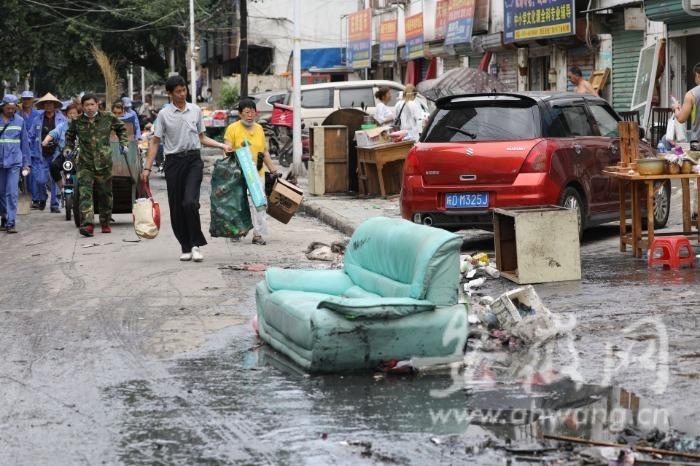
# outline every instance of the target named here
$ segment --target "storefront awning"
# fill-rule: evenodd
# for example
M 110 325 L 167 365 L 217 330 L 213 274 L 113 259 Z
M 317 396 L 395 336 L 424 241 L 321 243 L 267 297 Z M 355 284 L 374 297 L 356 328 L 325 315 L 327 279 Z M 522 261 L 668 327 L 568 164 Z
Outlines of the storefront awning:
M 301 69 L 306 70 L 313 68 L 322 69 L 326 69 L 338 67 L 345 67 L 346 63 L 346 56 L 345 58 L 346 49 L 341 47 L 335 47 L 331 48 L 326 48 L 304 49 L 301 50 Z

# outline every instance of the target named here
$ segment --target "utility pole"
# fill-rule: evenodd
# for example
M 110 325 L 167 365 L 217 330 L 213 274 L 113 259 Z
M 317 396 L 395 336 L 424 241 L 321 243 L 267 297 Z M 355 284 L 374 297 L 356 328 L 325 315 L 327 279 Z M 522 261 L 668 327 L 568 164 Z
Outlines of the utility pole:
M 293 163 L 291 169 L 292 175 L 299 176 L 306 174 L 302 160 L 301 125 L 301 75 L 300 52 L 300 18 L 301 0 L 294 0 L 293 7 L 293 19 L 294 23 L 293 30 L 293 89 L 292 93 L 293 97 Z
M 189 43 L 190 61 L 190 87 L 191 101 L 196 104 L 196 64 L 195 55 L 196 51 L 195 42 L 195 25 L 194 4 L 194 0 L 189 0 L 190 18 L 190 38 Z
M 133 100 L 134 88 L 133 64 L 129 66 L 128 79 L 128 96 L 130 100 Z
M 141 100 L 142 104 L 145 103 L 146 99 L 145 80 L 145 67 L 141 65 Z
M 240 43 L 239 54 L 240 76 L 240 97 L 248 96 L 248 49 L 247 26 L 248 19 L 247 4 L 247 0 L 240 0 Z

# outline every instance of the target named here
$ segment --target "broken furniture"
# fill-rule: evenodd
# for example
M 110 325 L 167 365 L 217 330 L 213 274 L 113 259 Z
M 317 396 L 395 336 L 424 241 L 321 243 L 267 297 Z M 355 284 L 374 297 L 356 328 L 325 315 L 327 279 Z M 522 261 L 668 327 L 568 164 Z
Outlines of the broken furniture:
M 601 70 L 594 70 L 591 75 L 589 81 L 591 85 L 598 95 L 599 95 L 606 85 L 610 76 L 610 68 L 606 68 Z
M 573 280 L 581 280 L 579 232 L 578 219 L 576 211 L 558 206 L 537 206 L 494 210 L 494 223 L 496 262 L 501 275 L 518 284 L 526 284 Z
M 309 371 L 320 372 L 373 369 L 382 362 L 420 357 L 438 357 L 461 354 L 463 341 L 458 338 L 466 334 L 467 312 L 464 304 L 457 304 L 459 281 L 459 252 L 462 241 L 461 237 L 445 231 L 411 223 L 405 220 L 376 217 L 362 223 L 352 236 L 346 250 L 343 270 L 290 270 L 275 268 L 268 269 L 263 280 L 257 285 L 256 298 L 259 334 L 263 340 Z
M 396 143 L 388 143 L 370 147 L 357 147 L 358 163 L 358 174 L 360 195 L 375 195 L 379 194 L 384 197 L 391 194 L 398 194 L 401 189 L 403 170 L 403 164 L 409 151 L 414 145 L 413 140 Z
M 329 126 L 318 126 L 311 128 L 311 157 L 308 168 L 309 193 L 316 195 L 322 195 L 326 193 L 346 193 L 349 189 L 348 160 L 348 143 L 347 126 L 331 125 Z

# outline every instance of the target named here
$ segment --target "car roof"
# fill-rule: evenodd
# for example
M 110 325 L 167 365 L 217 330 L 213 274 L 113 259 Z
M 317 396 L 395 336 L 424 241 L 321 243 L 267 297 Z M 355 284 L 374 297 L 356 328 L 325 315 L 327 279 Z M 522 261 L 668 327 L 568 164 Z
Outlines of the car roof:
M 544 102 L 559 100 L 572 100 L 579 99 L 593 102 L 606 103 L 605 99 L 589 94 L 583 94 L 565 91 L 528 91 L 526 92 L 503 92 L 487 93 L 465 94 L 458 94 L 450 96 L 446 96 L 441 98 L 436 101 L 437 105 L 443 104 L 459 98 L 470 97 L 476 97 L 501 96 L 527 98 L 535 101 Z
M 316 89 L 333 88 L 337 87 L 344 88 L 362 87 L 373 86 L 384 86 L 402 89 L 405 87 L 402 84 L 394 81 L 386 80 L 354 80 L 352 81 L 342 81 L 322 83 L 302 85 L 300 90 Z

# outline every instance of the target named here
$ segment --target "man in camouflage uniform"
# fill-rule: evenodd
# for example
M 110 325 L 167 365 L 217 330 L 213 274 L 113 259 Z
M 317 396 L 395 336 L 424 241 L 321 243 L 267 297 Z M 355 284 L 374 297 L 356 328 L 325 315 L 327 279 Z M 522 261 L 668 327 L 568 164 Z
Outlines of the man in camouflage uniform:
M 96 96 L 92 94 L 85 94 L 82 98 L 83 114 L 76 119 L 72 120 L 66 133 L 66 141 L 64 153 L 71 152 L 78 141 L 80 152 L 77 164 L 77 174 L 79 189 L 79 202 L 81 213 L 81 224 L 80 233 L 85 236 L 93 236 L 94 229 L 93 184 L 99 208 L 99 214 L 102 233 L 111 233 L 109 223 L 112 211 L 112 150 L 110 144 L 110 135 L 113 130 L 117 136 L 124 151 L 128 143 L 126 129 L 122 121 L 111 113 L 98 111 L 98 102 Z

